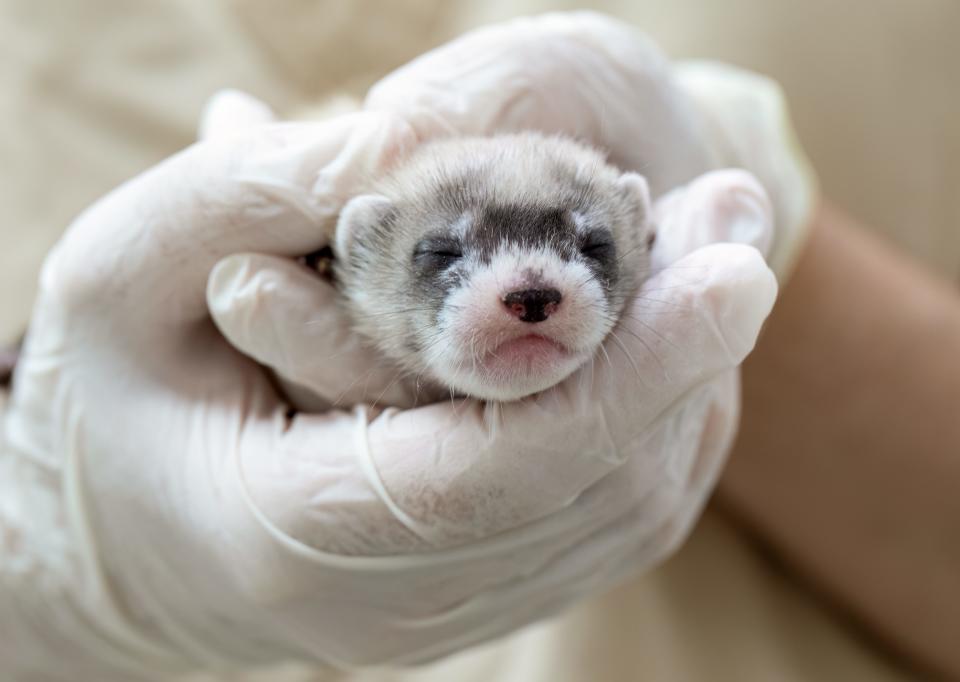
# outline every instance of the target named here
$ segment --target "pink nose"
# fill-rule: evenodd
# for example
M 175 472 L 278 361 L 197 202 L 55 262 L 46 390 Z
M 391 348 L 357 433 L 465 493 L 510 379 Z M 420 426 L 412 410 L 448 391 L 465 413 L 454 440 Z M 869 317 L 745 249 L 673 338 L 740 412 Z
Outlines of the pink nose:
M 503 298 L 502 302 L 509 312 L 522 321 L 529 323 L 535 323 L 544 321 L 557 310 L 562 300 L 562 294 L 557 289 L 529 289 L 507 293 Z

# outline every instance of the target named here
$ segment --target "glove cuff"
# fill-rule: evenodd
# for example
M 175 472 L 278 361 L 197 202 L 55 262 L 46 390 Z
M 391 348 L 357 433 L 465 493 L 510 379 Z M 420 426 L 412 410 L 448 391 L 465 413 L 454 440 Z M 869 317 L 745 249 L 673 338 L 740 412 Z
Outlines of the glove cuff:
M 704 117 L 718 162 L 723 166 L 743 168 L 756 176 L 769 194 L 774 210 L 774 236 L 768 263 L 782 284 L 788 278 L 805 242 L 816 206 L 819 192 L 817 178 L 798 140 L 791 123 L 786 98 L 780 86 L 769 78 L 725 64 L 710 62 L 679 62 L 674 73 L 678 86 L 690 96 Z

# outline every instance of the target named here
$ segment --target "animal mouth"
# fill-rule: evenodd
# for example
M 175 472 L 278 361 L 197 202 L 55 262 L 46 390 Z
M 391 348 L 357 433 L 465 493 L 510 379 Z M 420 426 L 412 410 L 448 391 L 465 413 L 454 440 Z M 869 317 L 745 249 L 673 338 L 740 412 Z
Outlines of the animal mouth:
M 547 336 L 536 334 L 525 334 L 502 342 L 491 351 L 485 354 L 481 361 L 482 366 L 499 374 L 508 372 L 512 374 L 534 374 L 553 369 L 557 363 L 568 359 L 571 353 L 564 345 Z

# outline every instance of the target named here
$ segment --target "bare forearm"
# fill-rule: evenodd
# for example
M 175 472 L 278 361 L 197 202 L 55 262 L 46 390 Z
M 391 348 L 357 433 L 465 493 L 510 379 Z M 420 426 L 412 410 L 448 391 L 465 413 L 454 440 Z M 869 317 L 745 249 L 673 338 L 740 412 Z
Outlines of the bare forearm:
M 822 209 L 807 250 L 778 303 L 757 348 L 744 367 L 744 411 L 740 436 L 721 487 L 721 498 L 779 552 L 881 636 L 923 664 L 960 678 L 960 473 L 960 298 L 947 283 L 938 281 L 871 236 L 839 212 Z

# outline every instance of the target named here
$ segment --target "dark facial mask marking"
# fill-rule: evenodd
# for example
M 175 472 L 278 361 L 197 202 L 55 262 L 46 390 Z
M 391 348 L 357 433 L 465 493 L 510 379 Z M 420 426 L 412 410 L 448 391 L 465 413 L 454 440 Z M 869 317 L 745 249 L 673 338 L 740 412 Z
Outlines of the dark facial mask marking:
M 569 213 L 561 208 L 513 205 L 491 205 L 483 208 L 476 222 L 468 233 L 466 241 L 468 248 L 474 249 L 480 262 L 489 263 L 491 257 L 503 244 L 513 244 L 528 248 L 543 246 L 553 249 L 565 260 L 572 258 L 575 247 L 575 226 Z
M 609 293 L 618 280 L 619 267 L 617 250 L 613 235 L 608 229 L 592 229 L 581 237 L 579 252 L 585 263 L 602 285 L 606 293 Z

